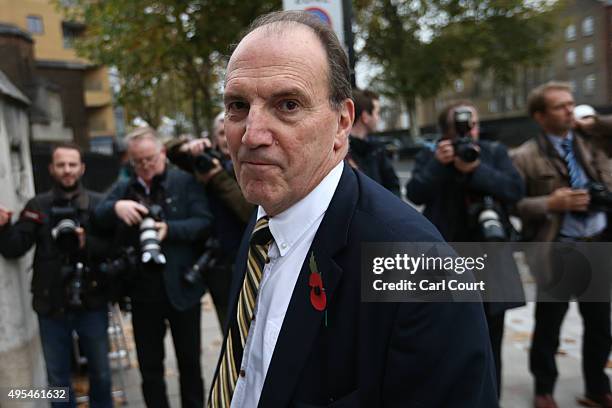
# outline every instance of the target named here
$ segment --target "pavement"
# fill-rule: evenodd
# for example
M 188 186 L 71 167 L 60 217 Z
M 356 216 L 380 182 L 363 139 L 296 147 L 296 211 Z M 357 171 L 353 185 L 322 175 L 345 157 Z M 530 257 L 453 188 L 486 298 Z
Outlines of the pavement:
M 534 304 L 530 303 L 526 306 L 514 309 L 506 314 L 505 332 L 503 350 L 503 382 L 501 407 L 506 408 L 531 408 L 533 393 L 532 378 L 528 369 L 528 354 L 533 326 Z M 575 303 L 572 303 L 562 327 L 560 348 L 557 357 L 559 374 L 555 395 L 560 408 L 580 407 L 574 400 L 583 392 L 580 356 L 582 328 L 582 323 Z M 210 296 L 206 295 L 203 299 L 202 308 L 202 352 L 201 359 L 207 394 L 216 365 L 222 338 Z M 122 389 L 125 393 L 127 404 L 133 408 L 145 407 L 140 388 L 140 377 L 136 363 L 135 352 L 130 343 L 132 367 L 124 370 L 117 370 L 114 374 L 114 383 L 117 388 L 123 383 Z M 169 332 L 166 338 L 166 374 L 167 388 L 171 406 L 180 408 L 180 395 L 178 381 L 178 369 Z M 403 162 L 396 165 L 403 186 L 410 175 L 411 163 Z M 131 337 L 129 316 L 125 317 L 126 336 Z M 608 375 L 612 374 L 612 362 L 608 362 Z

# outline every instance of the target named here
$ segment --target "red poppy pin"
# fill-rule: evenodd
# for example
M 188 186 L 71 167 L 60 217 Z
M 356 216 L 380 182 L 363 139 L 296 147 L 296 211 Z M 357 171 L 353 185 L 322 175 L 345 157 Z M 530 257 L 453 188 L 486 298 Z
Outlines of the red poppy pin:
M 314 257 L 314 253 L 311 253 L 309 264 L 310 268 L 309 285 L 311 289 L 310 294 L 310 299 L 313 306 L 317 311 L 321 311 L 325 310 L 327 298 L 326 297 L 325 288 L 323 287 L 323 283 L 321 274 L 318 270 L 318 268 Z

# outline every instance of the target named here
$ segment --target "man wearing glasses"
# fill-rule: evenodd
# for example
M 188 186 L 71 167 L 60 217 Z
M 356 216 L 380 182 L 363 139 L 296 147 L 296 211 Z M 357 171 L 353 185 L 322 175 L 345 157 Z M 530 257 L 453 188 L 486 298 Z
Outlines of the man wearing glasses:
M 136 174 L 131 179 L 118 181 L 95 211 L 102 224 L 114 228 L 118 254 L 135 253 L 136 264 L 122 276 L 126 284 L 126 293 L 131 299 L 133 328 L 145 402 L 148 407 L 169 407 L 164 378 L 164 340 L 167 324 L 171 329 L 180 375 L 181 405 L 185 407 L 203 407 L 203 383 L 200 364 L 200 299 L 204 292 L 202 280 L 187 282 L 184 276 L 200 255 L 201 249 L 196 243 L 201 243 L 210 225 L 210 217 L 204 187 L 191 175 L 167 164 L 165 150 L 155 131 L 150 128 L 139 128 L 127 136 L 128 156 Z

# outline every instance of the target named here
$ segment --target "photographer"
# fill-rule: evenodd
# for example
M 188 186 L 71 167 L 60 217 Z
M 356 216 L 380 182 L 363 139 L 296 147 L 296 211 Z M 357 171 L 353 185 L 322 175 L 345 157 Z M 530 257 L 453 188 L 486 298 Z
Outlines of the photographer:
M 434 151 L 423 149 L 417 156 L 412 178 L 406 185 L 407 197 L 416 204 L 425 205 L 424 215 L 437 227 L 447 241 L 457 242 L 508 241 L 512 239 L 512 230 L 508 217 L 507 207 L 517 202 L 524 194 L 523 184 L 517 171 L 512 164 L 505 147 L 499 143 L 479 140 L 478 114 L 474 105 L 466 100 L 446 107 L 439 115 L 438 123 L 443 135 Z M 496 366 L 499 393 L 501 384 L 501 345 L 503 334 L 505 310 L 522 305 L 521 303 L 484 303 Z M 505 280 L 514 281 L 516 285 L 512 289 L 522 292 L 516 268 L 510 254 L 503 267 Z M 496 225 L 500 228 L 484 228 L 484 214 L 492 216 L 490 225 Z
M 165 407 L 169 406 L 164 377 L 164 341 L 167 321 L 171 329 L 180 376 L 181 401 L 183 407 L 202 407 L 204 398 L 200 359 L 200 318 L 201 314 L 200 299 L 204 292 L 204 285 L 198 282 L 190 285 L 185 284 L 183 276 L 199 255 L 198 245 L 204 238 L 210 225 L 206 194 L 200 184 L 190 175 L 167 164 L 165 151 L 153 128 L 139 128 L 127 136 L 128 154 L 136 174 L 130 179 L 117 182 L 96 210 L 97 218 L 107 226 L 115 227 L 116 245 L 125 253 L 127 247 L 137 251 L 136 262 L 122 273 L 128 281 L 127 293 L 131 299 L 133 328 L 145 402 L 150 407 Z
M 34 255 L 32 285 L 33 307 L 38 316 L 40 336 L 47 372 L 49 387 L 71 387 L 71 375 L 73 338 L 72 333 L 76 331 L 88 363 L 89 385 L 89 403 L 91 407 L 112 407 L 111 374 L 108 358 L 109 344 L 107 331 L 108 317 L 105 279 L 97 269 L 97 262 L 101 260 L 108 247 L 108 241 L 97 237 L 94 232 L 92 214 L 101 196 L 83 188 L 80 181 L 85 171 L 80 148 L 71 144 L 60 144 L 53 148 L 49 168 L 53 183 L 52 189 L 29 200 L 16 223 L 11 225 L 11 213 L 0 205 L 0 253 L 7 258 L 21 257 L 35 244 L 36 248 Z M 69 388 L 70 406 L 75 407 L 74 392 Z M 53 407 L 63 405 L 59 403 L 52 403 Z
M 533 89 L 528 98 L 528 112 L 541 128 L 541 133 L 517 148 L 513 155 L 513 160 L 526 185 L 527 195 L 516 205 L 523 222 L 524 238 L 529 241 L 570 243 L 607 241 L 604 234 L 608 225 L 608 215 L 600 208 L 593 208 L 600 196 L 592 188 L 597 185 L 605 195 L 612 186 L 612 165 L 610 161 L 611 150 L 602 148 L 595 135 L 583 134 L 586 129 L 584 121 L 576 121 L 574 115 L 574 98 L 569 84 L 561 82 L 550 82 Z M 555 357 L 559 342 L 560 329 L 571 299 L 580 295 L 582 285 L 591 273 L 581 262 L 581 254 L 565 250 L 559 243 L 550 249 L 537 251 L 527 258 L 538 285 L 534 332 L 530 354 L 530 369 L 534 377 L 535 387 L 534 406 L 538 408 L 557 408 L 553 393 L 558 374 Z M 601 407 L 612 407 L 612 396 L 609 379 L 605 371 L 612 342 L 610 320 L 610 302 L 591 302 L 578 299 L 579 310 L 584 323 L 582 358 L 585 393 L 578 401 L 582 406 Z M 554 288 L 556 302 L 544 301 L 542 293 L 550 293 L 549 288 Z M 569 285 L 555 285 L 556 282 L 569 282 Z
M 213 299 L 220 324 L 223 328 L 226 320 L 228 299 L 231 281 L 231 273 L 239 245 L 247 223 L 254 210 L 254 206 L 245 200 L 234 177 L 232 164 L 228 149 L 224 131 L 224 111 L 215 117 L 213 137 L 213 145 L 206 139 L 197 139 L 193 140 L 181 139 L 167 143 L 169 160 L 185 170 L 195 174 L 196 178 L 205 185 L 209 201 L 210 210 L 213 215 L 212 239 L 207 242 L 215 245 L 214 254 L 207 265 L 198 272 L 209 290 Z M 200 279 L 199 275 L 192 278 Z

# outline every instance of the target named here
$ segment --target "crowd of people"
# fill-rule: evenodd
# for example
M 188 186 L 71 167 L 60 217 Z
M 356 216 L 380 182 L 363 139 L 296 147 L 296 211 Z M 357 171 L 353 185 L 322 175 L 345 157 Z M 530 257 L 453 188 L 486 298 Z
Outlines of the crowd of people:
M 479 112 L 471 101 L 457 101 L 439 112 L 440 138 L 433 148 L 424 148 L 416 157 L 412 176 L 406 185 L 406 199 L 425 208 L 421 214 L 401 199 L 399 179 L 384 146 L 369 135 L 378 128 L 380 105 L 376 92 L 351 89 L 347 56 L 332 30 L 308 13 L 275 12 L 256 19 L 231 54 L 225 77 L 224 110 L 215 120 L 212 138 L 179 138 L 163 144 L 153 128 L 137 128 L 125 138 L 129 167 L 104 196 L 86 189 L 80 181 L 86 169 L 80 147 L 66 143 L 53 146 L 49 168 L 54 187 L 28 201 L 14 223 L 12 211 L 0 205 L 0 255 L 17 259 L 35 245 L 32 288 L 49 387 L 71 387 L 72 333 L 76 331 L 88 362 L 90 407 L 112 407 L 107 303 L 129 300 L 144 401 L 148 407 L 169 407 L 164 366 L 166 330 L 170 328 L 179 371 L 182 407 L 222 407 L 497 407 L 502 388 L 502 345 L 505 311 L 524 305 L 523 301 L 452 302 L 361 302 L 361 252 L 363 243 L 451 242 L 514 241 L 560 243 L 609 242 L 606 209 L 592 207 L 592 185 L 612 190 L 612 134 L 609 120 L 592 112 L 575 116 L 572 89 L 563 82 L 549 82 L 530 91 L 527 110 L 542 132 L 511 152 L 501 143 L 480 139 Z M 555 363 L 561 326 L 570 301 L 579 295 L 575 286 L 564 285 L 555 302 L 537 298 L 529 367 L 534 379 L 534 408 L 555 408 L 554 387 L 558 374 Z M 590 407 L 612 407 L 612 394 L 605 370 L 611 345 L 610 301 L 578 302 L 584 325 L 582 360 L 585 393 L 577 402 Z M 224 338 L 214 377 L 206 393 L 201 366 L 201 298 L 207 290 L 211 293 Z M 559 278 L 561 269 L 579 279 L 581 263 L 553 247 L 528 259 L 540 289 Z M 482 229 L 481 214 L 494 214 L 498 229 Z M 513 215 L 523 221 L 520 235 L 509 218 Z M 503 273 L 518 276 L 517 267 L 503 267 Z M 514 266 L 511 252 L 498 262 Z M 66 407 L 76 404 L 72 390 Z

